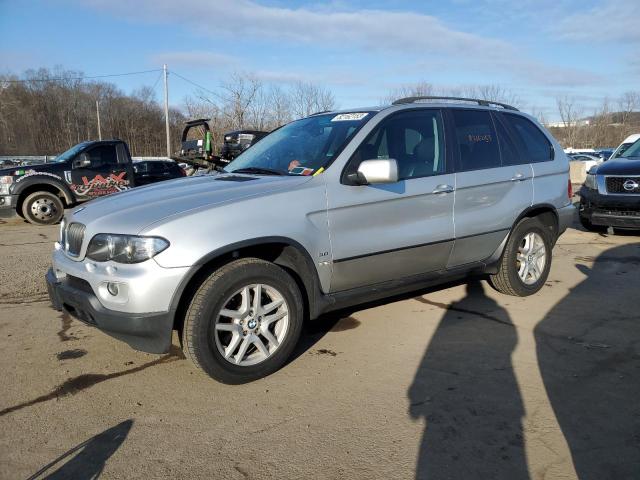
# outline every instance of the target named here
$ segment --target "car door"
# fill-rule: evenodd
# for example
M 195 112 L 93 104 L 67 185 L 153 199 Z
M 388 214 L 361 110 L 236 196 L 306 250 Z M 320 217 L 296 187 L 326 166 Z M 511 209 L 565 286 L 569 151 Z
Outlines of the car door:
M 456 241 L 447 267 L 453 268 L 484 260 L 491 257 L 505 239 L 518 216 L 532 204 L 533 196 L 532 170 L 530 165 L 521 161 L 503 125 L 495 121 L 490 111 L 481 109 L 471 109 L 451 108 L 449 113 L 452 121 L 452 137 L 456 160 L 456 187 L 454 212 Z
M 346 166 L 340 182 L 327 182 L 328 216 L 333 257 L 331 291 L 339 291 L 439 270 L 445 268 L 453 243 L 453 205 L 454 175 L 447 170 L 443 116 L 439 109 L 419 109 L 393 113 L 381 120 L 355 151 Z M 399 181 L 391 184 L 365 185 L 350 185 L 347 179 L 348 174 L 356 171 L 362 160 L 392 158 L 398 161 Z
M 118 161 L 118 154 L 116 144 L 99 144 L 86 149 L 72 162 L 71 179 L 71 186 L 78 200 L 86 200 L 123 190 L 129 188 L 129 179 L 127 164 Z

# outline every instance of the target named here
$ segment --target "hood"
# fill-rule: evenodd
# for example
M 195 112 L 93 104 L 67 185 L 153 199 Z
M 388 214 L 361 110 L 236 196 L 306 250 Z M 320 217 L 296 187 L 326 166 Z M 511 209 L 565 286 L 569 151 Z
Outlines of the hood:
M 97 232 L 96 228 L 104 233 L 138 234 L 148 226 L 178 214 L 204 209 L 250 197 L 264 195 L 277 190 L 293 188 L 309 181 L 311 177 L 286 176 L 256 176 L 231 174 L 188 177 L 161 182 L 96 199 L 81 206 L 73 211 L 72 220 L 83 223 L 90 229 Z
M 618 158 L 604 162 L 597 167 L 596 173 L 600 175 L 640 175 L 640 157 L 630 157 L 626 158 Z
M 61 163 L 48 163 L 44 164 L 40 164 L 19 166 L 4 168 L 0 169 L 0 176 L 20 176 L 31 173 L 42 172 L 51 172 L 58 171 L 61 167 Z

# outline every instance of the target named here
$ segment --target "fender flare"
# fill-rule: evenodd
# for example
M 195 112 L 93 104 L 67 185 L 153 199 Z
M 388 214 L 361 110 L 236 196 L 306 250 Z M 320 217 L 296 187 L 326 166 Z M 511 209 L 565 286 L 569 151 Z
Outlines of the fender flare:
M 12 194 L 15 195 L 20 196 L 25 190 L 38 185 L 48 185 L 54 187 L 60 191 L 67 205 L 70 205 L 76 202 L 75 196 L 69 186 L 64 181 L 62 178 L 59 180 L 51 176 L 34 174 L 27 177 L 27 178 L 21 176 L 15 184 Z
M 488 259 L 484 261 L 485 265 L 484 272 L 490 274 L 495 274 L 500 263 L 507 243 L 516 225 L 524 218 L 528 217 L 532 213 L 538 211 L 552 213 L 555 220 L 555 232 L 557 232 L 559 225 L 559 218 L 556 207 L 551 204 L 545 203 L 539 203 L 531 206 L 522 211 L 518 217 L 515 220 L 510 228 L 508 233 L 495 251 Z M 552 244 L 555 244 L 556 239 L 554 239 Z
M 255 247 L 266 246 L 272 244 L 281 244 L 285 246 L 280 254 L 272 260 L 276 264 L 291 269 L 297 274 L 307 292 L 301 292 L 307 303 L 309 317 L 314 320 L 321 312 L 327 301 L 321 290 L 318 272 L 310 254 L 302 244 L 288 237 L 274 236 L 264 236 L 245 240 L 226 245 L 205 255 L 195 262 L 181 281 L 172 297 L 169 310 L 174 318 L 174 325 L 180 314 L 179 310 L 183 305 L 185 293 L 197 283 L 198 275 L 203 273 L 207 265 L 216 260 L 231 255 L 240 250 Z

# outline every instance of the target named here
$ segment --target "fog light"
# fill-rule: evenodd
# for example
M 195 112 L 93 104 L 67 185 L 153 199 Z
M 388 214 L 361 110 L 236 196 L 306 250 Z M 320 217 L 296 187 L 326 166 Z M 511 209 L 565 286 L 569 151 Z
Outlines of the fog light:
M 113 283 L 109 282 L 107 284 L 107 291 L 113 296 L 117 296 L 119 291 L 117 283 Z
M 0 197 L 0 205 L 3 205 L 5 203 L 5 199 L 2 197 Z

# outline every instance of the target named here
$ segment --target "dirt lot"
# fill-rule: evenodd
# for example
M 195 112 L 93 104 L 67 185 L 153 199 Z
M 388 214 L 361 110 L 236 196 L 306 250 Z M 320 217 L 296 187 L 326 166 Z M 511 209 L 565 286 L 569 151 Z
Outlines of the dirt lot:
M 640 237 L 631 235 L 600 235 L 571 229 L 559 240 L 549 281 L 540 294 L 524 299 L 499 295 L 482 281 L 419 293 L 389 302 L 326 318 L 308 328 L 294 359 L 282 370 L 268 378 L 245 386 L 226 386 L 211 381 L 185 361 L 177 347 L 167 356 L 143 354 L 49 308 L 43 279 L 57 228 L 36 228 L 15 219 L 0 224 L 0 478 L 52 475 L 56 478 L 89 478 L 101 473 L 103 478 L 306 478 L 595 479 L 639 479 L 640 470 Z

